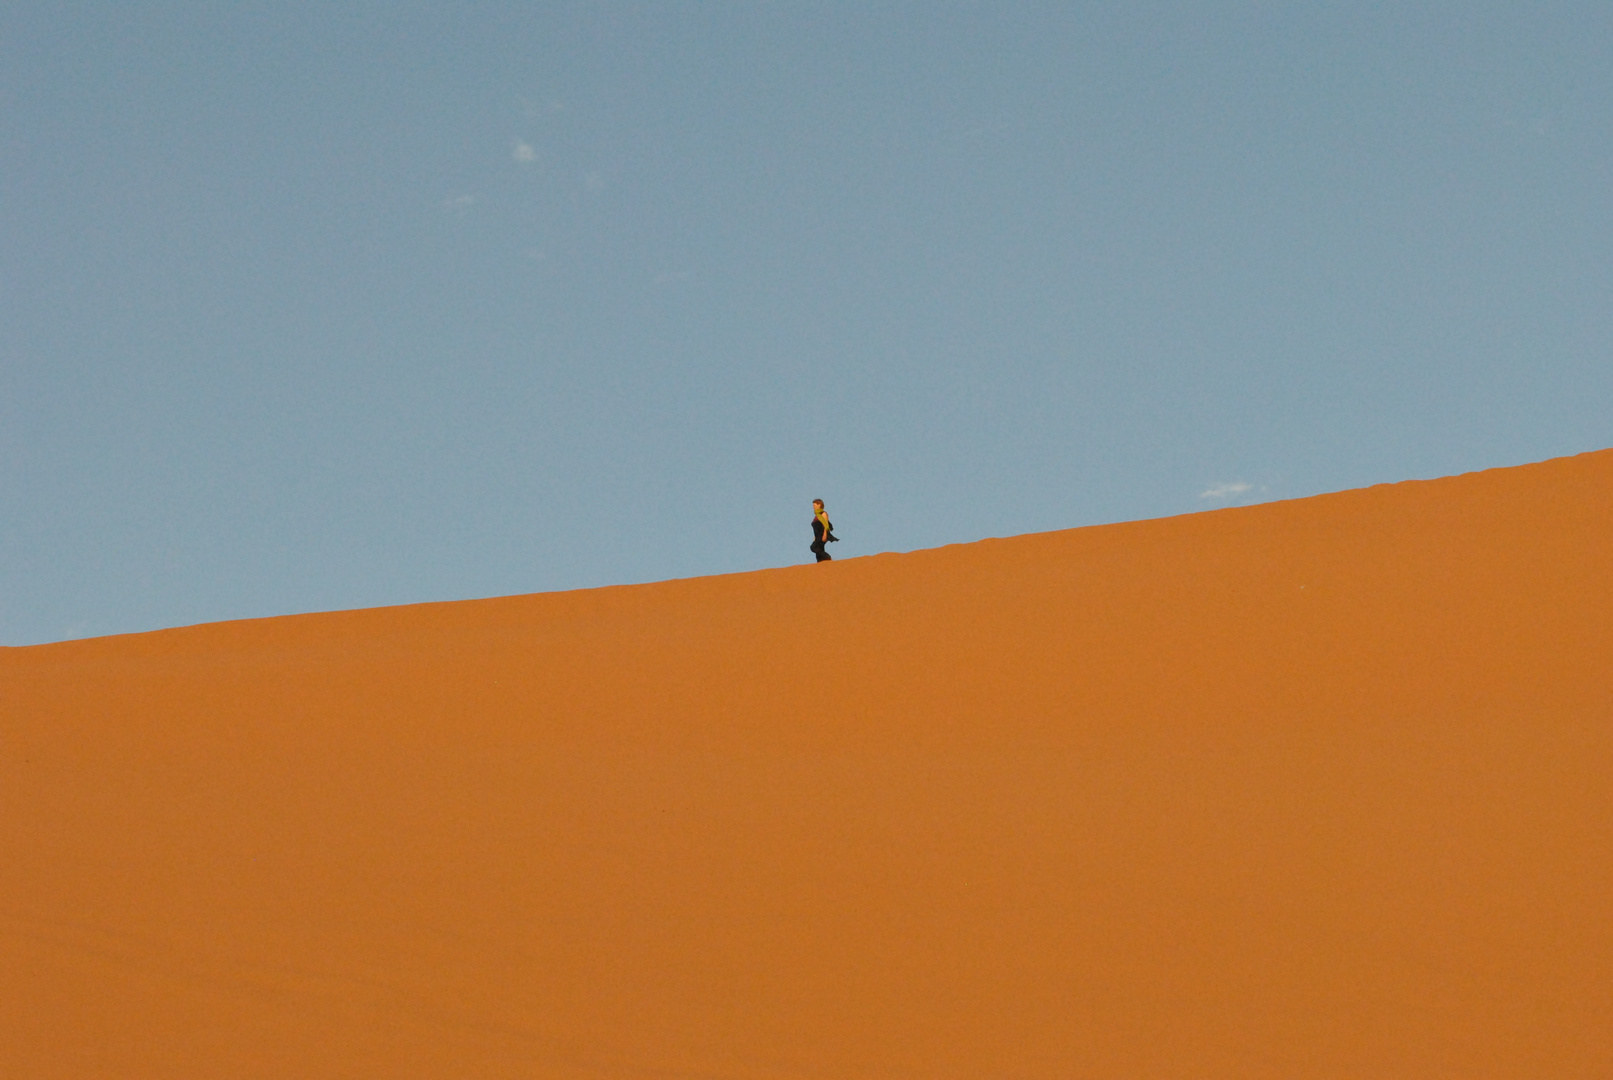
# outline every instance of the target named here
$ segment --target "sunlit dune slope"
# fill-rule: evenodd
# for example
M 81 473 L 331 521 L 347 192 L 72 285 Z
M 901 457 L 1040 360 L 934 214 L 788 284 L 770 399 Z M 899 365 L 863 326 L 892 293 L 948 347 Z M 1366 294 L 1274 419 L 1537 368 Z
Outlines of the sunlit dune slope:
M 1613 451 L 1516 468 L 1205 514 L 667 584 L 238 622 L 0 652 L 0 1077 L 570 1077 L 685 1078 L 1018 1077 L 1610 1077 L 1613 1058 Z

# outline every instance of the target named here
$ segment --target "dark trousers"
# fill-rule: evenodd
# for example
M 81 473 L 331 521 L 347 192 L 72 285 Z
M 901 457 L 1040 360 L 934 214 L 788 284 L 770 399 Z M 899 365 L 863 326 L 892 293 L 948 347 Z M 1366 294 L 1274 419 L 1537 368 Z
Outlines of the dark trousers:
M 832 557 L 827 553 L 824 540 L 818 539 L 812 543 L 810 549 L 814 554 L 818 562 L 831 561 Z

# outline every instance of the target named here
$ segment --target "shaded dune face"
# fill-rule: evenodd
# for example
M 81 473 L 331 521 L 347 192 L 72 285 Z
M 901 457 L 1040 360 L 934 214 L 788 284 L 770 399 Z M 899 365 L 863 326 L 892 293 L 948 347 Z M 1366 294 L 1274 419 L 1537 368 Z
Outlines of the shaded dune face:
M 0 1075 L 8 1077 L 1608 1077 L 1613 1059 L 1613 451 L 1535 465 L 1176 518 L 665 584 L 228 623 L 0 652 Z

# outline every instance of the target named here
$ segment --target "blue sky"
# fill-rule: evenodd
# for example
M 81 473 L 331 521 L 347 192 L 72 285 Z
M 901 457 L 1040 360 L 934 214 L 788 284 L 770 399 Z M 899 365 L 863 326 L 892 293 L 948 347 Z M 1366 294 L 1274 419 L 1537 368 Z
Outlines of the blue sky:
M 12 3 L 0 8 L 0 643 L 22 644 L 238 617 L 626 583 L 808 562 L 810 498 L 827 499 L 848 556 L 1211 508 L 1535 460 L 1613 446 L 1613 4 L 350 3 Z

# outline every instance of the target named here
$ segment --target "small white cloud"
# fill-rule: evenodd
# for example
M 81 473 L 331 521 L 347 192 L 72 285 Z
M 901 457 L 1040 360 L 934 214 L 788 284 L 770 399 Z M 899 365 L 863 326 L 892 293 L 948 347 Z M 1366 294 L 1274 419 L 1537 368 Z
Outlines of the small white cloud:
M 477 201 L 474 195 L 466 194 L 449 198 L 444 201 L 444 206 L 453 209 L 467 207 L 473 205 Z
M 1216 500 L 1224 500 L 1247 492 L 1252 490 L 1252 485 L 1241 481 L 1214 484 L 1199 495 L 1199 499 Z
M 523 163 L 528 163 L 536 161 L 537 155 L 535 148 L 525 141 L 517 140 L 514 144 L 512 154 L 515 161 Z

